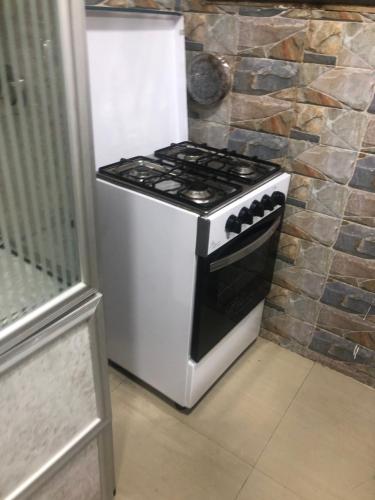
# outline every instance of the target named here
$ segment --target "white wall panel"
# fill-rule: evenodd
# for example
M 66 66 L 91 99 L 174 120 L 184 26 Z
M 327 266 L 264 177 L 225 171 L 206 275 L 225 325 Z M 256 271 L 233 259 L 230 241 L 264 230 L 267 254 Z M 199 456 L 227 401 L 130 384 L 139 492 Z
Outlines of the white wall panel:
M 93 11 L 88 13 L 87 22 L 87 34 L 92 113 L 93 119 L 95 159 L 97 168 L 117 161 L 122 157 L 151 154 L 158 148 L 187 139 L 187 108 L 183 22 L 183 16 L 139 13 L 101 12 Z

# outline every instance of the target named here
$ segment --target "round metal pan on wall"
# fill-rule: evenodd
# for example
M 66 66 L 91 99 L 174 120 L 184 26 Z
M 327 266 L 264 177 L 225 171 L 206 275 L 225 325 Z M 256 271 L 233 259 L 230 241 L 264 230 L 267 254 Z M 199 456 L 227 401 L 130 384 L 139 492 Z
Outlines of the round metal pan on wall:
M 227 62 L 223 57 L 205 53 L 201 53 L 193 57 L 188 66 L 187 75 L 187 82 L 188 92 L 191 99 L 198 104 L 208 107 L 212 107 L 219 103 L 230 91 L 232 80 L 231 68 Z

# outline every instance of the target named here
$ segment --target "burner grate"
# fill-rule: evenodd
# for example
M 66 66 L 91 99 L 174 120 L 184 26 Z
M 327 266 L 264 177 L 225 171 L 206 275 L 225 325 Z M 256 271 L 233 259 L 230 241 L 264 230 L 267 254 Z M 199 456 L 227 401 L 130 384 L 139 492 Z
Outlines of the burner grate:
M 208 171 L 216 174 L 225 175 L 238 180 L 248 185 L 254 185 L 263 181 L 268 177 L 272 176 L 280 170 L 279 166 L 273 163 L 262 160 L 255 157 L 247 157 L 225 149 L 221 150 L 210 147 L 205 144 L 200 145 L 188 142 L 182 142 L 159 150 L 155 152 L 156 156 L 166 161 L 170 160 L 174 161 L 178 160 L 188 161 L 196 166 L 203 167 Z
M 200 172 L 190 164 L 180 162 L 173 165 L 163 163 L 158 160 L 151 160 L 145 157 L 137 157 L 122 161 L 99 169 L 99 176 L 109 177 L 120 182 L 128 183 L 137 187 L 142 190 L 154 192 L 164 197 L 170 198 L 195 207 L 207 210 L 213 208 L 230 199 L 243 191 L 241 186 L 226 179 L 222 180 L 204 170 Z
M 164 199 L 181 206 L 193 209 L 197 212 L 207 214 L 253 188 L 278 173 L 280 169 L 278 165 L 252 157 L 243 156 L 231 151 L 215 149 L 204 144 L 201 145 L 185 141 L 154 152 L 157 159 L 140 156 L 128 159 L 123 159 L 118 162 L 99 169 L 98 177 L 109 178 L 115 183 L 127 185 L 133 189 Z

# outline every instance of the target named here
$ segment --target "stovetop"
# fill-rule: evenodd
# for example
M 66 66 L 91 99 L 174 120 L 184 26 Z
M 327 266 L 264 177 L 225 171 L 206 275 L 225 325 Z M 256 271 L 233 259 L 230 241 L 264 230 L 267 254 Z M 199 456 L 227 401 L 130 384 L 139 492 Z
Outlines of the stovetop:
M 205 144 L 198 145 L 188 141 L 175 144 L 170 146 L 156 151 L 155 156 L 168 160 L 180 160 L 194 163 L 196 166 L 203 167 L 218 174 L 225 174 L 248 185 L 253 185 L 258 184 L 268 177 L 276 173 L 280 170 L 279 166 L 270 162 L 265 161 L 255 157 L 248 157 L 226 149 L 218 149 L 210 147 Z
M 189 142 L 182 142 L 154 152 L 157 158 L 152 158 L 140 156 L 128 159 L 122 159 L 118 162 L 99 169 L 98 177 L 123 185 L 200 213 L 207 214 L 217 209 L 252 189 L 278 173 L 280 169 L 278 165 L 224 150 L 212 148 L 205 144 L 200 145 Z

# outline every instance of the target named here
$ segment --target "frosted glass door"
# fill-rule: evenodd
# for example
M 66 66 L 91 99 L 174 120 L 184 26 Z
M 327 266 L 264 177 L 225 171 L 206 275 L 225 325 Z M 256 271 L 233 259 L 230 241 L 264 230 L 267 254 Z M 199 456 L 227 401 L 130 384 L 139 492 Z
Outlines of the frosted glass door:
M 58 15 L 56 11 L 56 2 L 52 0 L 0 0 L 0 329 L 30 312 L 74 285 L 81 280 L 80 272 L 72 182 L 72 176 L 59 37 Z

